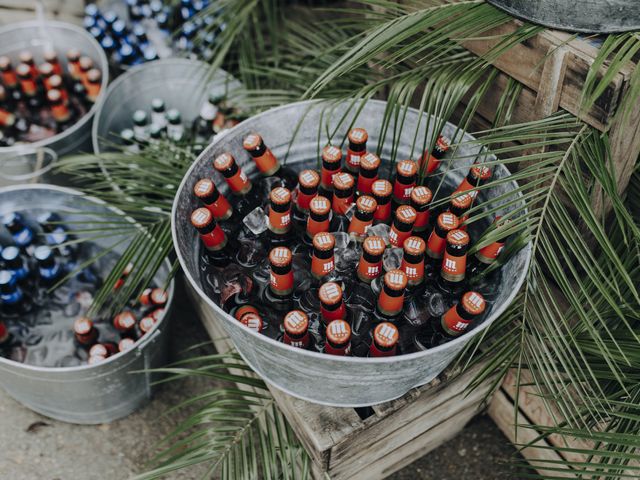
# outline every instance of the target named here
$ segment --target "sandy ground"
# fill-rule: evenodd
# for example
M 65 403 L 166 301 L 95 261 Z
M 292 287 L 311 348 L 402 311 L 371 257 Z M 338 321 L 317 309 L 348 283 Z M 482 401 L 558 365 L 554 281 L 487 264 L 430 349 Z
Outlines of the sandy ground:
M 209 381 L 191 379 L 165 385 L 148 406 L 126 418 L 108 425 L 82 426 L 67 424 L 46 418 L 27 409 L 0 390 L 0 480 L 84 480 L 126 479 L 143 470 L 159 440 L 177 424 L 180 418 L 160 415 L 165 411 L 183 399 L 216 386 Z M 519 478 L 506 463 L 514 453 L 514 449 L 487 416 L 478 416 L 454 439 L 391 476 L 392 480 L 442 480 L 466 478 L 477 480 L 493 480 L 499 478 Z M 187 347 L 207 339 L 206 332 L 187 307 L 175 309 L 181 314 L 180 329 L 174 321 L 171 347 L 173 358 L 182 358 Z M 187 472 L 178 472 L 166 478 L 185 480 L 201 478 L 203 468 L 196 468 Z M 200 353 L 213 351 L 204 347 Z

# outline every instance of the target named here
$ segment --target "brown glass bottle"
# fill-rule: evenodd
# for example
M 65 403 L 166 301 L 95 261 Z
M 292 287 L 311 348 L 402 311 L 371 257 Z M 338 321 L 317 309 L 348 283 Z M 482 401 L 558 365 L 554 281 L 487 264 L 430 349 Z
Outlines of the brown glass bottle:
M 348 134 L 348 140 L 349 144 L 345 161 L 344 171 L 350 174 L 355 178 L 357 178 L 359 174 L 361 157 L 365 155 L 367 142 L 368 138 L 368 134 L 366 130 L 361 128 L 352 128 Z

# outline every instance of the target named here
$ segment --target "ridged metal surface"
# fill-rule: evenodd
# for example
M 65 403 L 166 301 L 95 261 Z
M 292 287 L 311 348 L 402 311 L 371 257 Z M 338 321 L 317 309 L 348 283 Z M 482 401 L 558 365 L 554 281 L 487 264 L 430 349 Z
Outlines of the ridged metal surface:
M 132 350 L 114 356 L 99 364 L 62 368 L 48 368 L 21 364 L 0 356 L 0 385 L 15 399 L 27 407 L 46 416 L 67 422 L 83 424 L 97 424 L 110 422 L 128 415 L 149 401 L 152 391 L 151 383 L 158 378 L 150 373 L 139 373 L 145 370 L 162 366 L 166 361 L 168 319 L 173 301 L 174 285 L 173 280 L 168 287 L 169 298 L 166 311 L 152 331 L 136 344 Z M 87 221 L 85 227 L 90 228 L 92 219 L 104 221 L 104 217 L 92 216 L 91 212 L 101 213 L 110 210 L 121 213 L 96 199 L 85 196 L 75 190 L 49 185 L 20 185 L 0 189 L 0 215 L 15 210 L 28 209 L 59 211 L 65 221 L 78 220 Z M 166 260 L 156 277 L 156 283 L 164 285 L 170 270 L 170 263 Z M 118 238 L 96 240 L 97 245 L 111 246 Z M 121 253 L 126 245 L 118 245 L 114 251 Z
M 609 33 L 640 30 L 640 1 L 636 0 L 487 0 L 488 2 L 512 15 L 530 22 L 562 30 L 592 33 Z
M 90 137 L 92 120 L 106 92 L 109 76 L 108 62 L 105 53 L 97 42 L 83 29 L 74 25 L 61 22 L 37 20 L 12 24 L 0 28 L 0 55 L 9 55 L 14 59 L 22 50 L 31 50 L 37 63 L 41 61 L 41 53 L 44 47 L 52 46 L 57 52 L 60 60 L 66 68 L 66 51 L 72 48 L 78 48 L 83 54 L 91 57 L 102 73 L 102 81 L 101 92 L 96 103 L 92 107 L 88 113 L 72 126 L 59 134 L 44 140 L 26 145 L 18 145 L 10 147 L 0 147 L 0 160 L 4 157 L 26 148 L 49 147 L 56 151 L 59 156 L 80 151 L 91 151 Z
M 265 380 L 292 395 L 312 402 L 336 406 L 359 406 L 376 404 L 401 396 L 412 388 L 427 383 L 440 373 L 472 338 L 479 334 L 503 312 L 514 298 L 523 281 L 531 253 L 529 245 L 512 257 L 504 267 L 498 298 L 487 314 L 483 323 L 463 336 L 444 345 L 422 352 L 394 357 L 378 358 L 337 357 L 290 347 L 246 328 L 207 297 L 202 288 L 197 256 L 199 239 L 189 220 L 191 211 L 199 205 L 192 194 L 194 183 L 201 177 L 214 177 L 223 192 L 228 191 L 221 178 L 213 173 L 212 159 L 226 151 L 231 152 L 250 177 L 256 174 L 256 167 L 242 148 L 242 139 L 252 131 L 259 132 L 277 157 L 296 169 L 317 168 L 317 152 L 327 141 L 324 131 L 337 130 L 337 145 L 344 138 L 358 108 L 345 103 L 327 108 L 327 104 L 312 102 L 300 102 L 271 110 L 247 120 L 219 138 L 204 151 L 186 174 L 175 198 L 172 215 L 173 237 L 179 259 L 189 283 L 222 323 L 242 356 Z M 420 112 L 410 108 L 405 119 L 398 143 L 398 159 L 417 157 L 411 146 L 423 144 L 426 115 L 422 117 L 422 126 L 415 138 Z M 369 100 L 354 123 L 370 132 L 368 145 L 374 148 L 380 141 L 382 119 L 386 106 L 385 102 Z M 456 162 L 456 169 L 447 175 L 447 182 L 455 186 L 462 180 L 479 149 L 470 145 L 463 145 L 457 154 L 469 158 Z M 498 207 L 492 199 L 515 188 L 516 182 L 506 182 L 483 193 L 481 200 Z M 382 159 L 390 159 L 394 126 L 393 122 L 386 131 Z M 458 133 L 455 125 L 447 124 L 443 133 L 453 139 Z M 497 166 L 494 177 L 501 178 L 510 175 L 505 167 Z M 516 203 L 505 210 L 498 209 L 497 215 L 522 206 Z M 331 128 L 319 129 L 319 123 L 328 121 Z M 338 120 L 348 111 L 347 119 L 338 126 Z M 473 138 L 465 133 L 464 140 L 469 141 Z
M 132 115 L 136 110 L 141 109 L 150 112 L 152 100 L 157 97 L 165 100 L 167 109 L 176 108 L 181 112 L 183 122 L 188 126 L 198 115 L 201 107 L 207 99 L 210 92 L 223 94 L 239 87 L 240 83 L 233 77 L 223 70 L 218 70 L 212 73 L 209 65 L 199 61 L 184 59 L 167 59 L 147 63 L 133 68 L 119 77 L 110 85 L 104 100 L 96 116 L 92 131 L 92 140 L 95 153 L 109 151 L 109 143 L 119 143 L 118 133 L 125 128 L 132 128 Z

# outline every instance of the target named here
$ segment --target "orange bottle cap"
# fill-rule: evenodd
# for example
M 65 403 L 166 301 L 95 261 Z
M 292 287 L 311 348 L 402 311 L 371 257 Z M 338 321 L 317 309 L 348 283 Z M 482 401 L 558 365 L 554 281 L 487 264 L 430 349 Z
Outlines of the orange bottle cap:
M 249 313 L 253 313 L 259 315 L 259 312 L 256 307 L 255 307 L 251 305 L 241 305 L 236 311 L 234 315 L 234 316 L 237 320 L 241 320 L 243 316 Z
M 74 321 L 74 332 L 79 335 L 86 335 L 92 331 L 93 327 L 93 322 L 88 318 L 84 317 L 80 317 Z
M 473 177 L 477 179 L 484 180 L 488 180 L 491 176 L 491 171 L 489 167 L 480 164 L 476 164 L 471 167 L 470 172 Z
M 420 206 L 430 203 L 433 197 L 432 191 L 428 188 L 424 186 L 418 186 L 412 189 L 411 196 L 411 201 Z
M 286 247 L 277 247 L 272 249 L 269 255 L 269 260 L 271 264 L 276 267 L 284 267 L 291 264 L 293 257 L 292 253 L 290 249 Z
M 313 238 L 313 246 L 315 250 L 322 251 L 327 251 L 332 250 L 335 246 L 335 238 L 332 233 L 325 232 L 321 232 L 316 234 Z
M 365 239 L 363 243 L 363 250 L 370 255 L 375 257 L 379 256 L 383 254 L 385 250 L 385 243 L 382 237 L 376 236 L 370 236 Z
M 366 213 L 375 213 L 377 206 L 377 201 L 371 196 L 364 195 L 360 196 L 356 202 L 356 209 L 361 212 Z
M 308 317 L 306 313 L 300 310 L 293 310 L 286 314 L 284 318 L 283 323 L 284 328 L 287 333 L 294 336 L 298 336 L 303 334 L 307 331 L 309 324 Z
M 82 71 L 87 71 L 93 67 L 93 61 L 90 57 L 86 56 L 82 56 L 79 60 L 79 65 Z
M 399 332 L 397 327 L 393 324 L 389 322 L 382 322 L 375 327 L 373 335 L 376 344 L 383 348 L 391 348 L 398 343 L 399 336 Z
M 401 205 L 396 211 L 396 218 L 399 222 L 407 224 L 412 224 L 416 221 L 417 214 L 416 210 L 412 207 L 407 205 Z
M 336 345 L 341 345 L 346 343 L 350 340 L 351 334 L 351 329 L 348 323 L 344 320 L 337 319 L 339 320 L 334 320 L 328 324 L 326 331 L 327 340 Z
M 81 54 L 79 50 L 75 48 L 72 48 L 67 51 L 66 55 L 69 60 L 78 60 Z
M 368 139 L 368 134 L 366 130 L 362 128 L 354 128 L 349 131 L 348 136 L 349 142 L 360 145 L 366 143 Z
M 136 323 L 136 318 L 132 313 L 128 311 L 124 311 L 117 315 L 115 317 L 113 321 L 114 327 L 119 330 L 128 330 L 134 327 Z
M 49 63 L 44 63 L 40 65 L 39 65 L 38 69 L 39 71 L 43 76 L 47 77 L 53 74 L 53 66 Z
M 89 356 L 92 357 L 94 356 L 105 357 L 105 358 L 109 356 L 109 352 L 105 345 L 101 344 L 94 344 L 89 350 Z
M 323 148 L 322 153 L 322 158 L 325 162 L 330 163 L 339 163 L 342 158 L 342 153 L 341 149 L 332 145 L 328 145 Z
M 140 320 L 139 327 L 142 332 L 145 333 L 149 332 L 154 326 L 157 322 L 157 321 L 154 317 L 150 316 L 146 316 Z
M 316 189 L 320 182 L 320 175 L 314 170 L 307 169 L 300 172 L 298 179 L 299 184 L 303 187 L 309 189 Z
M 372 192 L 376 197 L 380 198 L 384 198 L 390 196 L 393 190 L 392 184 L 386 180 L 381 179 L 375 181 L 372 186 Z
M 263 139 L 259 134 L 255 133 L 250 133 L 243 141 L 243 148 L 248 151 L 258 149 L 263 142 Z
M 437 139 L 436 143 L 434 147 L 437 150 L 442 153 L 445 153 L 450 147 L 450 139 L 444 135 L 439 135 Z
M 408 283 L 408 279 L 404 271 L 397 269 L 391 270 L 384 275 L 384 282 L 385 286 L 391 290 L 396 291 L 400 291 L 405 289 Z
M 273 204 L 278 205 L 288 205 L 291 201 L 291 192 L 287 188 L 283 187 L 277 187 L 270 191 L 270 200 Z
M 443 230 L 447 231 L 457 229 L 459 225 L 459 220 L 457 216 L 449 212 L 444 212 L 439 215 L 437 219 L 437 223 L 439 227 Z
M 462 230 L 456 229 L 448 232 L 446 239 L 448 244 L 459 246 L 465 246 L 469 244 L 470 238 L 468 234 Z
M 126 338 L 121 340 L 118 342 L 118 350 L 119 352 L 123 352 L 129 350 L 134 347 L 135 343 L 136 342 L 132 339 L 130 338 Z
M 30 68 L 27 64 L 23 63 L 20 63 L 16 68 L 16 72 L 18 76 L 23 77 L 28 77 L 30 73 Z
M 381 163 L 380 158 L 376 155 L 370 152 L 368 152 L 361 158 L 360 163 L 360 168 L 366 170 L 374 170 L 378 169 Z
M 258 315 L 254 313 L 247 313 L 241 318 L 240 322 L 247 327 L 259 333 L 263 328 L 263 322 L 262 318 Z
M 411 160 L 403 160 L 398 162 L 396 166 L 396 170 L 399 175 L 405 177 L 410 177 L 416 175 L 418 171 L 418 166 L 416 162 Z
M 157 305 L 161 305 L 165 304 L 168 300 L 168 293 L 166 290 L 159 288 L 154 288 L 151 292 L 150 298 L 152 304 Z
M 191 218 L 191 222 L 194 227 L 198 229 L 199 228 L 207 227 L 211 224 L 213 220 L 213 216 L 209 210 L 205 208 L 198 208 L 192 212 Z
M 333 185 L 336 189 L 341 190 L 348 190 L 353 188 L 355 183 L 354 177 L 351 174 L 344 172 L 337 174 L 333 176 Z
M 326 197 L 322 196 L 316 196 L 311 200 L 310 205 L 310 211 L 317 215 L 325 215 L 329 213 L 331 209 L 331 203 Z
M 404 241 L 403 246 L 404 252 L 410 255 L 416 256 L 424 254 L 426 249 L 426 242 L 422 238 L 415 236 L 411 236 Z
M 477 194 L 477 191 L 468 191 L 458 195 L 451 199 L 451 205 L 457 208 L 464 209 L 468 209 L 471 205 L 474 199 Z
M 100 81 L 102 76 L 100 70 L 93 68 L 93 69 L 89 70 L 87 74 L 87 79 L 89 82 L 96 83 Z
M 232 167 L 235 162 L 234 157 L 229 153 L 223 153 L 214 159 L 213 164 L 214 168 L 219 171 L 222 172 Z
M 48 101 L 52 103 L 56 103 L 58 102 L 62 99 L 62 95 L 60 91 L 56 89 L 52 89 L 47 92 L 47 97 Z
M 464 310 L 473 315 L 478 315 L 482 314 L 485 310 L 486 306 L 486 302 L 484 298 L 480 293 L 473 291 L 469 291 L 462 296 L 461 303 Z
M 340 303 L 343 299 L 343 292 L 341 287 L 335 282 L 327 282 L 322 285 L 319 290 L 319 298 L 322 303 L 329 306 L 335 305 Z
M 31 52 L 27 51 L 21 51 L 18 57 L 21 63 L 22 62 L 27 64 L 33 62 L 33 56 Z
M 196 197 L 201 198 L 206 198 L 212 194 L 213 194 L 216 188 L 214 183 L 212 180 L 204 178 L 200 180 L 195 184 L 194 189 L 194 193 Z

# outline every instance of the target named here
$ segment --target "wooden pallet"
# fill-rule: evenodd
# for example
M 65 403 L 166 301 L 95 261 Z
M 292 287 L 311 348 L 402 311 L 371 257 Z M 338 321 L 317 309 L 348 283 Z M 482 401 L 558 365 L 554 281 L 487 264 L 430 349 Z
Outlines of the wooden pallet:
M 316 479 L 351 480 L 371 480 L 382 479 L 436 448 L 458 434 L 473 416 L 483 409 L 483 400 L 492 386 L 489 380 L 467 395 L 466 389 L 478 371 L 479 366 L 461 374 L 450 369 L 426 386 L 414 389 L 399 399 L 373 407 L 365 416 L 362 409 L 325 407 L 294 398 L 273 387 L 269 388 L 278 405 L 311 458 L 313 475 Z M 218 352 L 228 352 L 233 348 L 222 325 L 192 290 L 188 288 L 192 300 Z
M 42 0 L 42 4 L 44 8 L 44 17 L 47 19 L 63 21 L 80 25 L 83 17 L 85 2 L 82 0 Z M 22 21 L 33 20 L 37 18 L 37 2 L 26 0 L 0 0 L 0 25 L 5 25 Z

